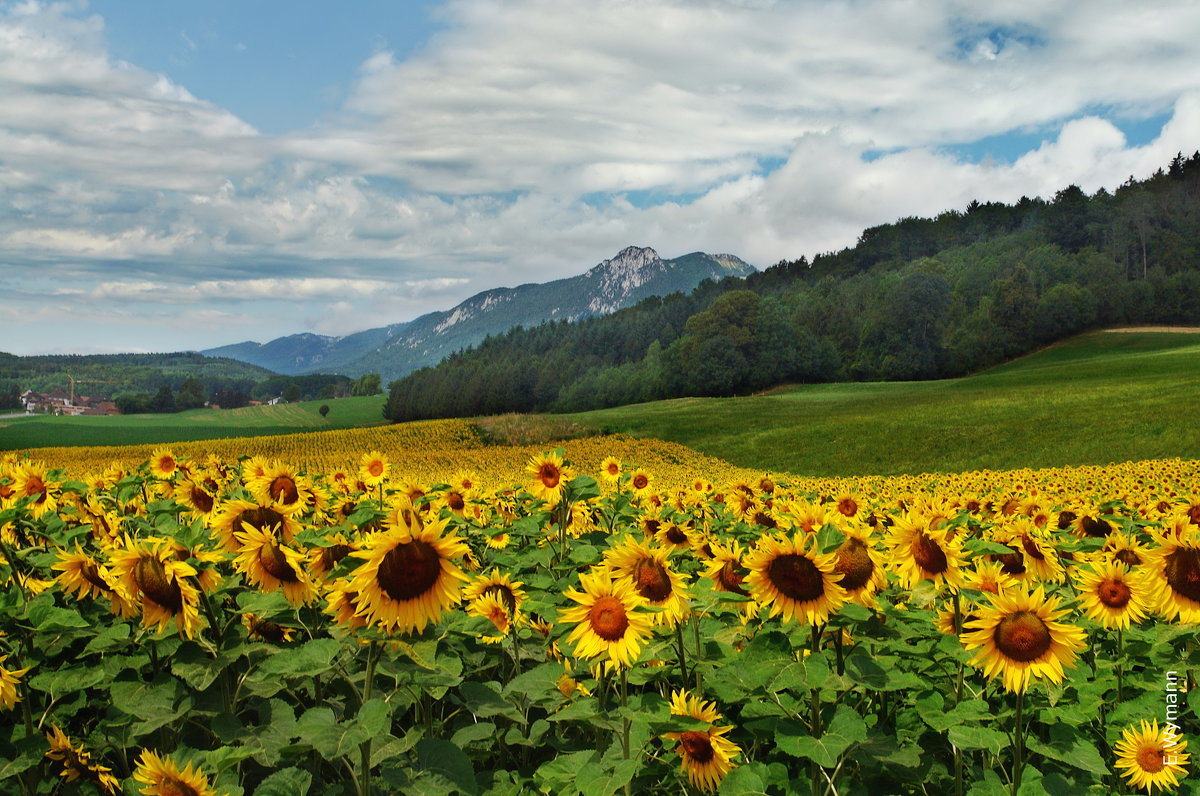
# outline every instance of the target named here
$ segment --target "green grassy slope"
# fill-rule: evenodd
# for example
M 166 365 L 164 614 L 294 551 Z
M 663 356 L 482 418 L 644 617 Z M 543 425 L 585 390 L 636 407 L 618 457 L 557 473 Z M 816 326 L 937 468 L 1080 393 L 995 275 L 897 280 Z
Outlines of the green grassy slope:
M 1158 332 L 1089 333 L 991 370 L 962 379 L 922 382 L 806 385 L 752 397 L 663 401 L 570 415 L 579 423 L 637 435 L 676 441 L 738 465 L 816 475 L 890 474 L 1090 464 L 1153 458 L 1200 456 L 1200 334 Z
M 174 414 L 156 414 L 98 417 L 59 417 L 38 415 L 12 418 L 0 418 L 0 450 L 6 450 L 65 445 L 104 445 L 141 444 L 289 433 L 382 424 L 383 395 L 315 401 L 227 410 L 198 409 Z M 324 404 L 331 406 L 327 418 L 322 418 L 317 410 Z

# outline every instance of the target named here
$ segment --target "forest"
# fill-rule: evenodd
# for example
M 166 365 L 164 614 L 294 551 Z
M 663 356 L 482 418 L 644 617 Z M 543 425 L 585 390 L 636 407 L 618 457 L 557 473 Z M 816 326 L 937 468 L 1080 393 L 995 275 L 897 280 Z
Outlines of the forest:
M 968 374 L 1089 329 L 1120 325 L 1200 324 L 1200 151 L 1189 157 L 1180 154 L 1144 181 L 1131 178 L 1112 192 L 1101 189 L 1090 196 L 1073 184 L 1048 199 L 1023 197 L 1014 204 L 976 202 L 929 218 L 911 217 L 864 230 L 856 244 L 843 250 L 780 263 L 748 277 L 704 282 L 691 293 L 651 298 L 613 314 L 576 323 L 552 322 L 533 328 L 518 327 L 391 383 L 383 415 L 394 421 L 533 411 L 578 411 L 666 398 L 746 394 L 786 383 L 934 379 Z

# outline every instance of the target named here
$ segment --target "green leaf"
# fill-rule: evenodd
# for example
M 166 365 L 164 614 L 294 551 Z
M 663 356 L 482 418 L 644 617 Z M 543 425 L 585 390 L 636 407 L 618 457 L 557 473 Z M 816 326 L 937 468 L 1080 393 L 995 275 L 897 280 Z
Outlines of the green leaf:
M 417 767 L 428 772 L 442 775 L 459 787 L 462 792 L 471 796 L 479 792 L 472 763 L 465 753 L 458 747 L 447 741 L 436 739 L 424 739 L 416 744 Z
M 511 704 L 500 695 L 498 683 L 483 683 L 472 681 L 466 681 L 460 685 L 458 690 L 462 697 L 465 708 L 478 718 L 487 718 L 495 716 L 501 716 L 520 723 L 524 721 L 522 714 Z
M 1050 743 L 1045 743 L 1035 736 L 1029 735 L 1026 740 L 1028 748 L 1050 759 L 1067 764 L 1102 778 L 1108 775 L 1109 769 L 1096 747 L 1082 735 L 1063 726 L 1053 726 L 1051 730 Z
M 84 649 L 83 654 L 88 654 L 107 650 L 123 641 L 128 640 L 131 632 L 129 624 L 122 622 L 108 625 L 92 638 Z
M 466 725 L 455 732 L 451 739 L 452 743 L 461 748 L 466 747 L 475 742 L 493 739 L 497 733 L 497 726 L 490 722 L 480 722 Z
M 259 667 L 260 673 L 268 675 L 300 675 L 311 676 L 323 673 L 331 668 L 334 660 L 341 649 L 341 643 L 334 639 L 324 638 L 306 642 L 298 647 L 286 649 L 266 659 Z
M 368 737 L 373 737 L 387 732 L 391 725 L 391 706 L 386 702 L 378 698 L 373 698 L 362 705 L 355 719 Z
M 74 610 L 55 606 L 52 597 L 48 600 L 38 597 L 28 603 L 27 615 L 31 623 L 36 630 L 44 632 L 91 627 L 91 623 Z
M 962 726 L 954 726 L 949 728 L 948 735 L 950 741 L 960 749 L 983 749 L 998 754 L 1009 745 L 1008 737 L 1003 733 L 989 728 Z
M 812 760 L 825 767 L 837 766 L 838 757 L 852 746 L 865 740 L 867 736 L 867 728 L 861 716 L 845 705 L 839 705 L 828 727 L 818 739 L 808 735 L 776 732 L 776 745 L 787 754 Z M 804 727 L 799 722 L 789 721 L 779 723 Z
M 107 679 L 104 670 L 98 667 L 77 666 L 56 671 L 47 671 L 30 678 L 27 682 L 31 688 L 48 693 L 55 699 L 59 699 L 66 695 L 95 686 Z
M 353 722 L 338 723 L 331 709 L 326 707 L 314 707 L 304 712 L 296 723 L 295 733 L 299 738 L 329 760 L 349 753 L 369 737 L 360 726 Z
M 529 697 L 531 701 L 536 702 L 549 695 L 558 696 L 557 685 L 558 678 L 563 672 L 562 665 L 555 663 L 546 663 L 538 666 L 517 676 L 504 685 L 502 692 L 505 696 L 518 695 Z
M 303 796 L 308 793 L 312 780 L 312 776 L 309 772 L 296 768 L 287 768 L 275 772 L 262 781 L 254 792 L 254 796 Z
M 763 779 L 756 771 L 757 764 L 738 766 L 730 772 L 721 783 L 718 792 L 719 796 L 766 796 L 766 785 Z

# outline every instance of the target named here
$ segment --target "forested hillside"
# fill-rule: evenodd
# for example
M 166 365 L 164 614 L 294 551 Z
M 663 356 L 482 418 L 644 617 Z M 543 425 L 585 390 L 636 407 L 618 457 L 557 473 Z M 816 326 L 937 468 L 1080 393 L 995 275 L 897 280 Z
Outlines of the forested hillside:
M 1181 155 L 1146 180 L 1130 180 L 1111 193 L 1102 189 L 1090 197 L 1076 186 L 1065 187 L 1048 200 L 1023 198 L 1015 204 L 973 202 L 962 211 L 949 210 L 933 218 L 909 218 L 865 230 L 855 246 L 808 260 L 784 261 L 756 275 L 704 283 L 690 294 L 650 299 L 603 318 L 513 330 L 392 383 L 384 415 L 394 421 L 515 411 L 575 411 L 671 397 L 743 394 L 786 382 L 929 379 L 960 375 L 997 363 L 1087 329 L 1118 324 L 1200 324 L 1200 152 L 1186 158 Z

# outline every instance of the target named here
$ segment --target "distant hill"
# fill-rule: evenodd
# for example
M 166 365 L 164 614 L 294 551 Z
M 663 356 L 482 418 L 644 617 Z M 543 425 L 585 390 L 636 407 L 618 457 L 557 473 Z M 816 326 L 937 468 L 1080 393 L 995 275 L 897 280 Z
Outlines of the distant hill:
M 208 388 L 225 387 L 248 390 L 255 384 L 274 375 L 266 369 L 230 358 L 215 359 L 192 352 L 152 354 L 54 355 L 20 356 L 0 352 L 0 384 L 18 384 L 22 390 L 45 392 L 56 390 L 69 391 L 74 378 L 76 394 L 111 397 L 125 393 L 152 393 L 164 385 L 176 389 L 188 377 L 200 379 Z
M 267 343 L 247 342 L 205 350 L 204 355 L 237 359 L 281 373 L 338 373 L 355 376 L 373 372 L 380 373 L 385 384 L 423 366 L 435 364 L 449 354 L 517 326 L 534 326 L 549 320 L 578 320 L 612 313 L 648 297 L 690 291 L 703 281 L 753 274 L 757 269 L 733 255 L 696 252 L 666 261 L 652 248 L 630 246 L 578 276 L 509 288 L 496 288 L 474 295 L 450 310 L 426 314 L 408 322 L 370 329 L 339 338 L 305 333 L 278 338 Z

